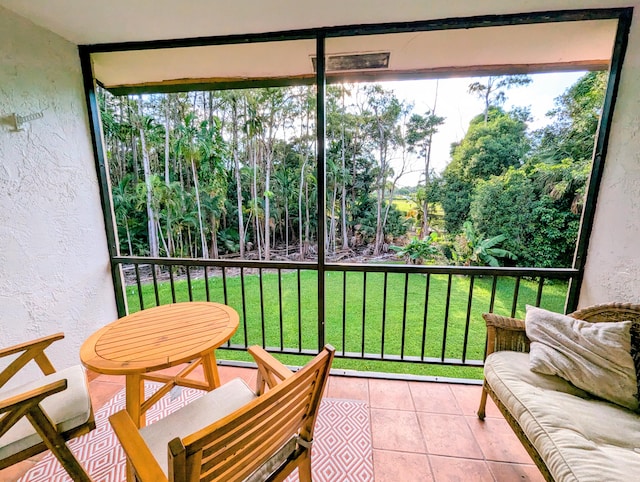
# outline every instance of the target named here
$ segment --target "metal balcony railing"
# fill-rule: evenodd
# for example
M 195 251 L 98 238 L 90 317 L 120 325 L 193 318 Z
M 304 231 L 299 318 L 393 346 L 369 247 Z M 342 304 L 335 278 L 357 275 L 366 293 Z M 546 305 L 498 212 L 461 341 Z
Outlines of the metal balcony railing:
M 563 312 L 570 282 L 579 272 L 573 269 L 500 268 L 476 267 L 420 266 L 389 264 L 324 264 L 322 277 L 317 264 L 313 262 L 282 262 L 126 257 L 115 257 L 113 263 L 123 267 L 129 312 L 163 304 L 187 301 L 217 301 L 234 307 L 240 315 L 240 328 L 224 348 L 244 351 L 249 345 L 258 344 L 272 352 L 285 354 L 314 355 L 325 342 L 335 346 L 337 358 L 378 362 L 401 362 L 481 368 L 485 353 L 486 333 L 481 314 L 490 311 L 509 316 L 524 316 L 526 303 Z

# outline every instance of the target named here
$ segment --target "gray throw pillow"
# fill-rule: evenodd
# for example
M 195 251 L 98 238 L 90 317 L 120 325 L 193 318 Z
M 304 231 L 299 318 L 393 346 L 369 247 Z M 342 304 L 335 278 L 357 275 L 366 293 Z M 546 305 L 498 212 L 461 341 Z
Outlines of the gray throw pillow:
M 631 321 L 593 323 L 575 319 L 571 317 L 527 305 L 525 327 L 527 336 L 531 342 L 530 355 L 530 369 L 538 373 L 559 376 L 593 395 L 633 410 L 638 410 L 638 385 L 634 361 L 631 355 Z

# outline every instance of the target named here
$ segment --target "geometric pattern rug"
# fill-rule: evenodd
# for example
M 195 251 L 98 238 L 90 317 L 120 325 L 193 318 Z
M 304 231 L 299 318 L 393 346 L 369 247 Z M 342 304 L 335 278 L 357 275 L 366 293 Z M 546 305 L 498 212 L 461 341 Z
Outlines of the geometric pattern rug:
M 372 442 L 368 407 L 365 402 L 359 401 L 324 398 L 321 403 L 315 429 L 312 459 L 312 473 L 314 482 L 373 482 Z M 95 413 L 96 429 L 67 443 L 94 482 L 125 482 L 125 456 L 108 421 L 109 416 L 124 408 L 125 402 L 124 388 Z M 152 423 L 201 396 L 204 391 L 183 387 L 177 387 L 147 411 L 147 423 Z M 72 482 L 70 477 L 49 451 L 43 458 L 21 478 L 18 482 Z M 144 386 L 147 397 L 159 388 L 157 384 L 149 383 Z M 287 478 L 286 482 L 298 481 L 297 469 Z

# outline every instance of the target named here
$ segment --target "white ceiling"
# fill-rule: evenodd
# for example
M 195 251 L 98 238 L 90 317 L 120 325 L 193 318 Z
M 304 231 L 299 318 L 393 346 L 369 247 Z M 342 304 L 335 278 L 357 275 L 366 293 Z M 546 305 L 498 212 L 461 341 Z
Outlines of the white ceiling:
M 517 13 L 566 9 L 581 9 L 635 5 L 639 0 L 384 0 L 124 0 L 0 0 L 0 5 L 16 13 L 78 45 L 182 38 L 268 32 L 331 26 L 410 21 L 509 13 Z
M 316 0 L 312 2 L 302 0 L 0 0 L 1 5 L 78 45 L 260 33 L 333 26 L 410 21 L 505 13 L 609 6 L 614 0 L 526 0 L 514 1 L 492 0 Z M 391 51 L 389 72 L 420 72 L 424 74 L 500 70 L 512 65 L 514 71 L 530 71 L 579 67 L 605 67 L 610 57 L 616 28 L 616 20 L 601 20 L 422 32 L 335 38 L 327 39 L 327 54 L 375 52 Z M 93 54 L 95 77 L 107 87 L 178 83 L 193 84 L 233 79 L 314 76 L 310 58 L 315 54 L 315 43 L 311 40 L 212 46 Z

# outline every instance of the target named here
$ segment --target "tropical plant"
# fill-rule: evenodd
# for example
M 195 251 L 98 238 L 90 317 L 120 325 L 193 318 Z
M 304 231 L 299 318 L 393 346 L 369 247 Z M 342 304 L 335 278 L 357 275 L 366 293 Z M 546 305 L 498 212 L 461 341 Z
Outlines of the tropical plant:
M 397 253 L 397 256 L 405 259 L 408 264 L 424 264 L 425 261 L 432 259 L 441 253 L 440 249 L 437 243 L 438 239 L 437 233 L 433 232 L 430 235 L 422 239 L 414 237 L 406 244 L 403 246 L 390 246 L 391 250 Z
M 463 225 L 463 234 L 456 237 L 455 249 L 452 254 L 457 264 L 461 264 L 467 266 L 474 265 L 499 267 L 499 258 L 517 259 L 516 255 L 509 251 L 499 247 L 500 244 L 505 241 L 506 236 L 502 234 L 488 238 L 485 238 L 477 233 L 470 221 L 466 221 Z

